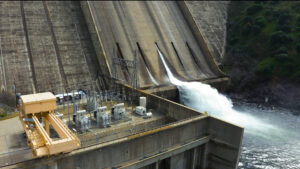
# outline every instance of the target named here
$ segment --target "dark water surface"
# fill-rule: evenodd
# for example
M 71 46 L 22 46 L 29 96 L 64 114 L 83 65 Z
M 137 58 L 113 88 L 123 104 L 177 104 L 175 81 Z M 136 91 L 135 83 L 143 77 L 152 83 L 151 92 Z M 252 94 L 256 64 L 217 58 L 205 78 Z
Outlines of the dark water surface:
M 244 114 L 249 114 L 254 117 L 265 123 L 273 126 L 274 128 L 261 133 L 260 131 L 265 129 L 260 126 L 256 128 L 254 126 L 250 129 L 245 128 L 245 132 L 243 141 L 242 152 L 239 164 L 239 169 L 300 169 L 300 116 L 293 115 L 289 110 L 280 108 L 266 107 L 259 107 L 255 104 L 243 103 L 235 101 L 234 105 L 234 109 Z

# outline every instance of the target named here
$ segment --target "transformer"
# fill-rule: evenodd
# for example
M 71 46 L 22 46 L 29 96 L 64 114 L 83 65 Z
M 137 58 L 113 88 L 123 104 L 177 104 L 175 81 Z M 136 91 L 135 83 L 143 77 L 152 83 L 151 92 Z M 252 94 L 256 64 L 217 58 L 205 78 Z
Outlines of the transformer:
M 120 103 L 115 105 L 111 108 L 111 113 L 114 119 L 117 120 L 123 119 L 125 116 L 125 112 L 124 103 Z
M 107 114 L 109 113 L 105 113 L 101 115 L 100 118 L 100 123 L 98 124 L 100 124 L 104 127 L 109 127 L 110 125 L 111 119 L 109 115 Z
M 101 107 L 99 107 L 97 108 L 97 112 L 96 116 L 97 124 L 102 126 L 103 127 L 109 127 L 110 125 L 111 119 L 107 112 L 106 113 L 107 107 L 105 106 Z
M 86 131 L 89 129 L 91 124 L 90 123 L 90 119 L 89 121 L 88 117 L 84 116 L 84 117 L 80 119 L 81 131 L 85 132 Z
M 80 124 L 81 129 L 83 132 L 88 130 L 90 128 L 91 124 L 91 123 L 88 117 L 84 115 L 87 113 L 86 110 L 79 110 L 81 111 L 77 111 L 75 116 L 74 114 L 73 116 L 73 120 L 76 124 L 78 127 Z

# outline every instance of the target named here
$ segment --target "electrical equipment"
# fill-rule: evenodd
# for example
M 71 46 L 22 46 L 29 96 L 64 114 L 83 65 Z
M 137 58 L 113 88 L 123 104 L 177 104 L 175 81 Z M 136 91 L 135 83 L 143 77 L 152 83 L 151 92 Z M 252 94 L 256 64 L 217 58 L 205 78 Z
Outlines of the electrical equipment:
M 142 106 L 137 106 L 136 109 L 136 113 L 142 116 L 144 116 L 146 113 L 146 108 Z
M 123 119 L 125 116 L 125 112 L 124 103 L 120 103 L 115 105 L 111 108 L 111 113 L 114 119 L 117 120 Z
M 83 116 L 87 113 L 86 110 L 80 110 L 78 111 L 77 111 L 75 116 L 76 118 L 77 119 L 73 122 L 77 123 L 80 122 L 81 119 L 85 117 Z
M 151 118 L 152 117 L 152 113 L 151 112 L 147 112 L 143 117 L 144 119 Z
M 85 132 L 86 131 L 91 127 L 91 123 L 89 119 L 86 115 L 87 114 L 86 110 L 81 110 L 77 111 L 75 116 L 73 116 L 73 120 L 76 124 L 78 127 L 80 124 L 81 130 L 81 131 Z M 74 120 L 75 118 L 75 122 Z
M 103 127 L 109 127 L 110 125 L 111 119 L 109 115 L 108 116 L 108 112 L 107 114 L 106 112 L 100 116 L 100 120 L 101 118 L 100 123 Z
M 88 117 L 84 116 L 80 119 L 81 131 L 83 131 L 84 132 L 89 130 L 87 129 L 89 129 L 91 124 L 90 123 L 90 119 L 89 121 Z
M 145 108 L 146 108 L 146 97 L 139 97 L 139 105 Z
M 105 106 L 101 107 L 98 107 L 97 109 L 97 113 L 96 117 L 97 121 L 97 124 L 101 125 L 103 127 L 109 127 L 110 125 L 111 119 L 107 112 L 106 113 L 107 107 Z

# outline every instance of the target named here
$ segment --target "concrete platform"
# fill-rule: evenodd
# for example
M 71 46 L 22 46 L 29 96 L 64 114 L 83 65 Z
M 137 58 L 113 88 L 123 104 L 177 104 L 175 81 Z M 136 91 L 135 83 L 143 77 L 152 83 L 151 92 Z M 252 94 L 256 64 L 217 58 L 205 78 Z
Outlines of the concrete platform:
M 28 148 L 26 144 L 26 139 L 23 134 L 24 132 L 23 128 L 20 121 L 18 117 L 14 117 L 14 118 L 6 120 L 0 122 L 0 134 L 1 132 L 0 139 L 0 167 L 3 166 L 12 164 L 27 160 L 33 158 L 33 153 L 32 155 L 31 149 Z

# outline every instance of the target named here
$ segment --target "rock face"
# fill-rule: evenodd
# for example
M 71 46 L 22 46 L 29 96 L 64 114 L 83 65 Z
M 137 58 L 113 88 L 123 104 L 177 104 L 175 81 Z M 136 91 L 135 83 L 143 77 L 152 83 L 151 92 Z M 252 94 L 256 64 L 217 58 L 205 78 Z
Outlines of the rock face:
M 1 68 L 0 73 L 0 84 L 2 90 L 14 91 L 13 85 L 15 85 L 17 92 L 24 94 L 36 92 L 49 91 L 57 92 L 62 89 L 62 85 L 72 88 L 72 86 L 87 83 L 94 79 L 99 68 L 93 46 L 91 42 L 90 37 L 80 6 L 80 2 L 66 1 L 54 1 L 44 2 L 32 1 L 28 2 L 12 1 L 1 1 L 0 4 L 0 61 Z
M 226 33 L 227 12 L 229 1 L 186 1 L 186 3 L 189 8 L 202 35 L 207 43 L 210 50 L 215 58 L 216 62 L 221 63 L 221 59 L 222 59 L 225 53 Z

